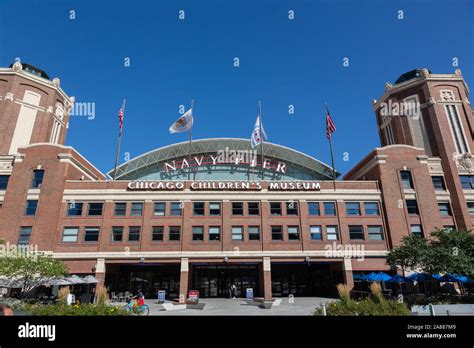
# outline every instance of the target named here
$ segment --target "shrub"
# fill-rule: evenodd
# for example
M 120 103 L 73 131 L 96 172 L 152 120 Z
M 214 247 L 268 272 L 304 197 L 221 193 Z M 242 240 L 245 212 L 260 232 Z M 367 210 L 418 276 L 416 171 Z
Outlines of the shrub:
M 350 290 L 347 284 L 338 284 L 336 287 L 341 301 L 344 302 L 348 302 L 350 299 Z
M 370 289 L 373 299 L 374 302 L 381 303 L 385 301 L 382 293 L 382 289 L 379 283 L 374 282 L 370 285 Z
M 89 304 L 79 305 L 81 304 L 69 305 L 71 306 L 59 304 L 57 305 L 30 305 L 26 308 L 32 315 L 37 316 L 120 316 L 131 315 L 132 313 L 119 307 L 115 306 L 107 305 L 103 304 L 101 305 Z
M 0 300 L 0 304 L 8 305 L 10 307 L 15 311 L 23 311 L 25 308 L 25 302 L 18 299 L 10 298 L 3 298 L 1 299 Z
M 97 303 L 98 305 L 102 305 L 105 304 L 106 300 L 108 299 L 108 295 L 107 290 L 104 286 L 98 286 L 97 291 L 96 289 L 97 299 Z
M 58 303 L 63 305 L 67 304 L 67 298 L 70 293 L 70 291 L 69 287 L 63 287 L 59 290 L 58 295 Z

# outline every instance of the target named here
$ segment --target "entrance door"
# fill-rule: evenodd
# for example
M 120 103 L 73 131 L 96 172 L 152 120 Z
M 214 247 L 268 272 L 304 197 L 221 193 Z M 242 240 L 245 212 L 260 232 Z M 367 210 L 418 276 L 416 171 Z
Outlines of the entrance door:
M 200 291 L 200 297 L 212 297 L 229 298 L 230 294 L 230 289 L 232 285 L 236 285 L 236 297 L 244 297 L 246 293 L 246 288 L 253 288 L 254 293 L 258 293 L 257 285 L 258 287 L 258 273 L 256 265 L 198 265 L 193 267 L 191 288 Z

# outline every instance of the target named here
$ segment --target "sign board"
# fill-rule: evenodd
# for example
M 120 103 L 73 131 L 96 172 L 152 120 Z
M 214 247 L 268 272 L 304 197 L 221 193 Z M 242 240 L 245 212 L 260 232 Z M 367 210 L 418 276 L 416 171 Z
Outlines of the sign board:
M 247 288 L 246 291 L 246 298 L 249 299 L 253 299 L 254 295 L 253 294 L 253 288 Z
M 164 290 L 159 290 L 158 293 L 158 302 L 165 302 L 166 291 Z
M 199 291 L 195 290 L 189 290 L 188 295 L 188 299 L 194 301 L 198 301 L 199 299 Z

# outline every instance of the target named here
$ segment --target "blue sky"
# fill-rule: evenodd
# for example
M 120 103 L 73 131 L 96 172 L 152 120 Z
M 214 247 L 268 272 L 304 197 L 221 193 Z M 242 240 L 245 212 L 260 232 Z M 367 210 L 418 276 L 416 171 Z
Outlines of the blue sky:
M 327 101 L 338 130 L 333 137 L 336 169 L 345 173 L 379 143 L 371 101 L 383 95 L 385 81 L 394 82 L 400 74 L 415 68 L 427 67 L 435 73 L 454 73 L 453 58 L 457 57 L 467 83 L 474 84 L 474 2 L 469 0 L 441 1 L 416 0 L 396 1 L 239 0 L 143 1 L 48 1 L 0 0 L 0 66 L 7 66 L 17 57 L 46 71 L 52 77 L 59 77 L 64 90 L 79 102 L 95 103 L 95 118 L 72 117 L 66 141 L 104 172 L 113 167 L 118 130 L 117 115 L 123 98 L 127 99 L 121 157 L 127 152 L 133 157 L 156 148 L 189 139 L 187 134 L 169 134 L 168 127 L 177 118 L 179 104 L 189 106 L 191 99 L 195 99 L 193 138 L 222 137 L 249 138 L 257 113 L 257 101 L 262 100 L 264 126 L 271 142 L 288 146 L 330 163 L 330 155 L 325 133 L 323 101 Z M 295 10 L 295 20 L 288 20 L 288 10 Z M 178 18 L 179 10 L 185 10 L 185 21 Z M 343 57 L 349 57 L 349 67 L 343 67 Z M 130 67 L 123 66 L 125 57 L 130 57 Z M 240 58 L 240 67 L 234 67 L 234 57 Z M 295 114 L 288 114 L 289 105 L 294 105 Z M 75 20 L 70 20 L 70 9 L 75 11 Z M 403 20 L 397 18 L 399 9 L 403 11 Z M 342 159 L 345 152 L 349 154 L 348 162 Z

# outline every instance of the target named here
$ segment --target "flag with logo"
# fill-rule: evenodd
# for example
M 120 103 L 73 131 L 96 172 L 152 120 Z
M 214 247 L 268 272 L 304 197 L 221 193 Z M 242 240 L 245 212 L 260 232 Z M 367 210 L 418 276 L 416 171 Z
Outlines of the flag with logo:
M 170 133 L 178 133 L 186 131 L 192 129 L 193 123 L 192 108 L 191 108 L 174 122 L 170 127 L 169 130 Z
M 260 115 L 259 115 L 256 120 L 255 124 L 254 129 L 251 136 L 251 144 L 252 148 L 254 148 L 259 145 L 262 141 L 267 140 L 267 136 L 262 125 Z

